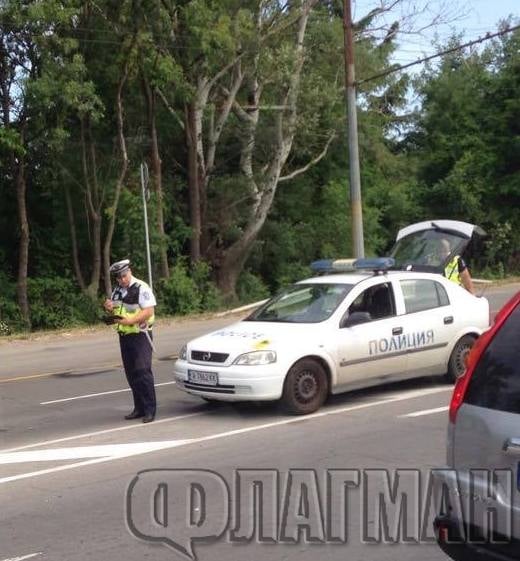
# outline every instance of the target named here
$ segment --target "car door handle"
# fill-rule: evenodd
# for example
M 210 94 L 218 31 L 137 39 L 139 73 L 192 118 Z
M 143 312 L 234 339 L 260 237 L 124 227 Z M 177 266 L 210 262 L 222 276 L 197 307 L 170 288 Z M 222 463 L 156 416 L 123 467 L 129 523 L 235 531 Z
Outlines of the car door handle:
M 520 456 L 520 440 L 516 439 L 509 439 L 504 443 L 503 450 L 507 455 Z
M 448 317 L 444 317 L 444 324 L 452 324 L 454 320 L 453 316 L 446 316 Z
M 392 335 L 399 335 L 403 333 L 403 328 L 401 327 L 396 327 L 392 329 Z

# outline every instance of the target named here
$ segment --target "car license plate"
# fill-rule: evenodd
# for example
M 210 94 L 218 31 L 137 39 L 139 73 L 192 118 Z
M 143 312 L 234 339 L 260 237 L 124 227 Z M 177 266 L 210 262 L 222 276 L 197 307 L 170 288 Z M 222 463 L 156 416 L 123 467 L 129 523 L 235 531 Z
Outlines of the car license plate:
M 214 386 L 218 384 L 218 374 L 214 372 L 196 371 L 192 370 L 188 370 L 188 381 L 194 383 Z

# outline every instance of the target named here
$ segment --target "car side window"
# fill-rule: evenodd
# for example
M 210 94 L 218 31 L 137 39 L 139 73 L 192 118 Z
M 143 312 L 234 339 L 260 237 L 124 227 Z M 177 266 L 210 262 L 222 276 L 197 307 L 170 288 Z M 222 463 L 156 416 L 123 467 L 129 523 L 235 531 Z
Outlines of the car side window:
M 395 307 L 393 291 L 390 283 L 383 283 L 368 288 L 356 297 L 354 301 L 348 309 L 348 315 L 357 312 L 368 312 L 372 320 L 385 318 L 395 315 Z
M 448 305 L 449 305 L 449 299 L 446 291 L 442 284 L 432 280 L 420 279 L 401 280 L 400 283 L 403 293 L 405 305 L 406 313 L 413 313 Z
M 437 291 L 439 302 L 439 306 L 446 306 L 450 304 L 449 298 L 447 292 L 445 288 L 441 283 L 437 282 L 435 282 L 435 286 Z
M 496 410 L 519 414 L 520 408 L 520 306 L 517 306 L 496 334 L 484 352 L 474 370 L 464 401 L 469 404 Z

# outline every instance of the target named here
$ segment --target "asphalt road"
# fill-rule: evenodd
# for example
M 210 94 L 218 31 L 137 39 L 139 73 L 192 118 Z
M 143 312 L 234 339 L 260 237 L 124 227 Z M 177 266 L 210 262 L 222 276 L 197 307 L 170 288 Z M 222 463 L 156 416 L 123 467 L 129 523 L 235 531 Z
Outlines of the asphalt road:
M 151 424 L 123 421 L 122 416 L 131 409 L 131 399 L 121 370 L 116 339 L 108 330 L 46 337 L 0 345 L 0 561 L 26 559 L 64 561 L 93 559 L 117 561 L 185 559 L 192 538 L 198 560 L 277 560 L 438 561 L 446 558 L 429 539 L 431 518 L 419 496 L 428 498 L 428 469 L 443 465 L 447 406 L 452 388 L 437 379 L 423 379 L 335 396 L 316 414 L 304 417 L 287 417 L 274 405 L 210 406 L 177 390 L 172 381 L 172 358 L 185 340 L 233 320 L 228 317 L 164 324 L 156 332 L 157 357 L 154 364 L 159 402 L 159 417 Z M 398 489 L 408 491 L 409 506 L 403 538 L 396 529 L 398 517 L 390 501 L 378 502 L 379 493 L 385 491 L 385 472 L 391 480 L 400 474 Z M 486 295 L 495 311 L 519 286 L 487 289 Z M 264 482 L 253 491 L 248 482 L 255 480 Z M 188 487 L 193 501 L 189 509 L 186 505 Z

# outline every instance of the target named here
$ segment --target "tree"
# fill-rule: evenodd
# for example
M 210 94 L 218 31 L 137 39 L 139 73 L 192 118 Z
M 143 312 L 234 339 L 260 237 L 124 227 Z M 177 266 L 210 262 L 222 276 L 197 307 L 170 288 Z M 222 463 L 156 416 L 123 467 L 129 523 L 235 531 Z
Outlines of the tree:
M 16 192 L 19 237 L 18 247 L 17 299 L 25 326 L 30 327 L 30 311 L 27 291 L 30 233 L 27 205 L 27 166 L 28 152 L 32 137 L 35 132 L 30 120 L 37 115 L 31 115 L 30 96 L 31 81 L 36 79 L 40 70 L 40 62 L 34 35 L 41 31 L 37 22 L 31 21 L 28 8 L 22 4 L 18 6 L 3 6 L 0 12 L 3 24 L 0 30 L 0 85 L 2 112 L 2 127 L 0 139 L 3 150 L 8 154 L 10 177 Z
M 423 215 L 446 216 L 478 223 L 494 237 L 501 237 L 501 229 L 505 226 L 511 230 L 510 246 L 501 248 L 501 253 L 513 252 L 519 240 L 518 233 L 519 220 L 515 210 L 520 202 L 520 175 L 517 161 L 519 130 L 517 125 L 520 114 L 518 96 L 520 84 L 518 55 L 519 31 L 503 36 L 482 50 L 474 48 L 469 51 L 460 50 L 443 57 L 439 65 L 430 67 L 424 72 L 419 86 L 423 99 L 422 110 L 418 117 L 416 130 L 409 135 L 408 142 L 419 162 L 419 187 L 416 194 L 418 203 L 423 209 Z M 494 255 L 491 265 L 506 257 Z M 459 40 L 455 37 L 449 46 L 456 46 Z
M 188 185 L 192 234 L 190 244 L 191 262 L 204 258 L 212 264 L 219 286 L 224 293 L 233 296 L 238 276 L 264 223 L 275 196 L 278 184 L 292 148 L 296 133 L 300 126 L 298 100 L 306 54 L 305 47 L 307 24 L 317 1 L 307 0 L 282 6 L 278 3 L 266 1 L 246 3 L 185 2 L 178 6 L 169 5 L 168 15 L 174 36 L 181 38 L 166 47 L 172 58 L 171 68 L 181 68 L 182 79 L 175 84 L 175 91 L 184 100 L 183 127 L 186 133 Z M 311 159 L 314 164 L 324 156 L 333 134 L 329 133 Z M 239 146 L 230 150 L 230 144 L 239 142 Z

